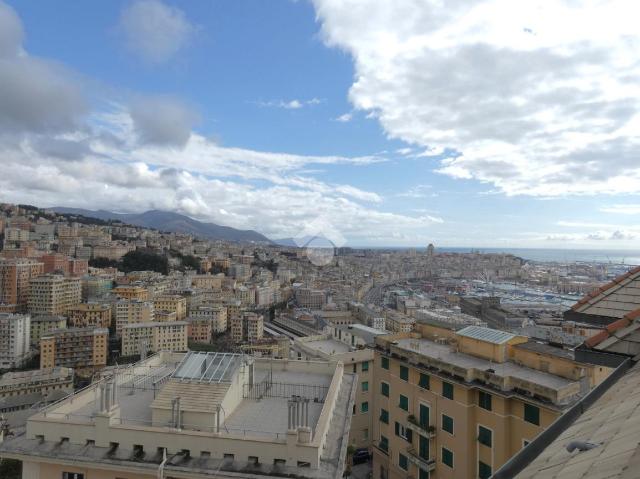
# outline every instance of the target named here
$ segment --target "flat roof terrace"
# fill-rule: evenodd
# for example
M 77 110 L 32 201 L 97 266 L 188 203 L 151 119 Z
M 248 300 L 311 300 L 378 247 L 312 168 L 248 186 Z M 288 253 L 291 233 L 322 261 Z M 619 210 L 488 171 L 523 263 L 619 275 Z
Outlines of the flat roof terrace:
M 563 404 L 570 401 L 580 392 L 579 383 L 562 377 L 523 366 L 510 361 L 499 363 L 455 351 L 450 346 L 436 343 L 426 339 L 414 339 L 406 338 L 397 340 L 391 345 L 397 349 L 414 353 L 429 359 L 429 366 L 439 369 L 456 376 L 460 376 L 469 382 L 482 378 L 483 382 L 488 375 L 489 379 L 487 383 L 504 391 L 510 391 L 517 387 L 521 389 L 527 384 L 540 387 L 532 387 L 533 392 L 557 404 Z
M 330 338 L 329 339 L 313 340 L 304 342 L 304 345 L 312 349 L 314 349 L 328 355 L 345 353 L 350 351 L 351 349 L 348 345 L 337 340 Z

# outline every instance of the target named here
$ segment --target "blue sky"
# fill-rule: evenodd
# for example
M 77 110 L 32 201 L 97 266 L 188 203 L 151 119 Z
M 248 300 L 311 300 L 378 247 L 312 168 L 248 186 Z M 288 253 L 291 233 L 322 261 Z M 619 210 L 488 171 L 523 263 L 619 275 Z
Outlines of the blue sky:
M 532 2 L 531 11 L 512 11 L 503 1 L 489 0 L 447 11 L 432 2 L 301 1 L 209 1 L 165 2 L 154 0 L 65 3 L 0 0 L 0 41 L 0 144 L 5 175 L 0 180 L 0 201 L 133 211 L 157 208 L 178 211 L 203 220 L 261 231 L 272 238 L 322 233 L 348 245 L 418 245 L 595 248 L 634 248 L 640 231 L 640 160 L 636 159 L 638 91 L 626 79 L 638 77 L 637 67 L 619 60 L 639 53 L 635 26 L 624 21 L 626 4 L 602 12 L 580 2 Z M 595 19 L 611 15 L 619 31 L 594 37 L 586 34 Z M 554 18 L 577 18 L 575 32 L 568 34 Z M 589 84 L 581 83 L 587 70 L 594 80 Z M 600 54 L 604 45 L 612 52 L 610 57 Z

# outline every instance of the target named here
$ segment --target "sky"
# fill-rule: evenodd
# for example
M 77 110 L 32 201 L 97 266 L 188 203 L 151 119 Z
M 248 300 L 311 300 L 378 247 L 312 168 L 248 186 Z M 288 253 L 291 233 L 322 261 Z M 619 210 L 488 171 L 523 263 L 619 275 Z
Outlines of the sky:
M 640 238 L 640 37 L 637 26 L 640 6 L 636 1 L 399 0 L 391 2 L 375 0 L 200 0 L 173 2 L 158 0 L 116 0 L 108 2 L 43 2 L 39 0 L 0 0 L 0 201 L 128 212 L 162 209 L 237 228 L 257 230 L 273 239 L 321 234 L 342 246 L 442 246 L 636 249 Z

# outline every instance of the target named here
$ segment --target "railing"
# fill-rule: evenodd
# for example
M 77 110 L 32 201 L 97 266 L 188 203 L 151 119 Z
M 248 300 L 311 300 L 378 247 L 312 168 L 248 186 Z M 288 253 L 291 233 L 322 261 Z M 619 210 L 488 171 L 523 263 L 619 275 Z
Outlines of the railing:
M 431 472 L 435 470 L 436 464 L 436 459 L 429 459 L 422 457 L 413 447 L 407 448 L 407 453 L 409 454 L 410 460 L 420 468 L 425 470 Z
M 287 383 L 271 382 L 267 380 L 263 381 L 252 386 L 248 384 L 243 385 L 243 398 L 256 400 L 266 398 L 290 398 L 293 396 L 298 396 L 312 400 L 320 403 L 324 402 L 328 391 L 328 386 L 308 384 L 291 384 Z
M 431 439 L 431 438 L 435 437 L 436 432 L 437 428 L 433 425 L 423 424 L 413 415 L 409 415 L 407 419 L 409 424 L 409 428 Z

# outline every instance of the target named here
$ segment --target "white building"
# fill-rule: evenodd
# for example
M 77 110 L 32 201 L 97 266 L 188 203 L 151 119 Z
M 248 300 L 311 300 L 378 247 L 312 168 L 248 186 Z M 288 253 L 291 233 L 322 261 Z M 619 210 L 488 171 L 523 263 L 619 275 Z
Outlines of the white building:
M 7 369 L 22 367 L 29 358 L 30 330 L 30 315 L 2 313 L 0 313 L 0 368 Z

